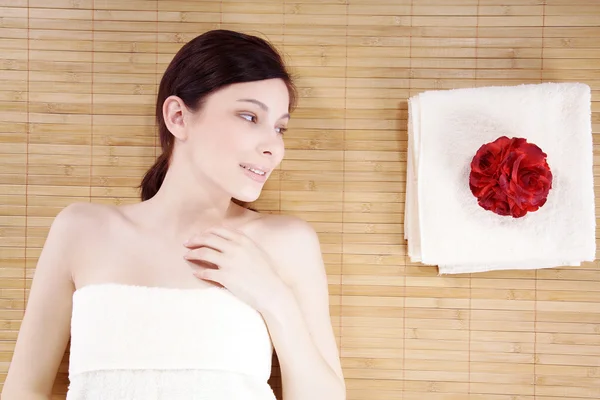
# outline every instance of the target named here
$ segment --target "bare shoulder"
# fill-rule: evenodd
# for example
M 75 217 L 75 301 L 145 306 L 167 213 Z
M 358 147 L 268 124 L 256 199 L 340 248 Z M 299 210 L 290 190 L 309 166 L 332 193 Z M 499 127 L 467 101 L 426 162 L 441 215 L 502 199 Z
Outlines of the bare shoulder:
M 91 219 L 98 220 L 110 213 L 114 212 L 116 207 L 97 203 L 79 202 L 75 202 L 66 206 L 58 213 L 57 217 L 74 223 L 79 222 L 89 222 Z
M 74 202 L 65 207 L 57 214 L 52 223 L 48 237 L 48 240 L 56 240 L 53 238 L 59 238 L 63 245 L 68 247 L 69 254 L 75 258 L 79 258 L 82 252 L 90 253 L 91 248 L 93 243 L 102 242 L 102 238 L 106 236 L 110 224 L 117 219 L 120 213 L 115 206 L 94 203 L 78 202 Z
M 260 243 L 274 261 L 282 276 L 290 285 L 295 286 L 308 279 L 313 279 L 315 274 L 321 276 L 325 274 L 319 237 L 313 226 L 308 222 L 296 216 L 284 215 L 265 215 L 261 220 L 258 235 Z
M 54 236 L 59 236 L 66 241 L 68 241 L 78 238 L 87 225 L 88 225 L 93 214 L 91 210 L 94 208 L 90 203 L 77 202 L 69 204 L 65 207 L 55 216 L 50 228 L 48 239 L 52 238 Z
M 298 217 L 289 215 L 265 215 L 262 219 L 261 229 L 263 236 L 268 238 L 270 242 L 277 243 L 277 248 L 285 252 L 295 251 L 318 250 L 313 246 L 319 246 L 319 240 L 318 235 L 313 226 L 308 222 Z M 307 246 L 312 247 L 312 249 L 307 248 Z
M 70 237 L 77 237 L 81 234 L 87 232 L 96 232 L 106 225 L 113 218 L 118 214 L 116 207 L 101 204 L 81 202 L 76 202 L 70 204 L 62 209 L 56 216 L 52 225 L 61 230 L 65 230 L 64 234 L 68 232 Z
M 308 222 L 298 217 L 289 215 L 265 214 L 262 218 L 262 223 L 265 228 L 274 234 L 281 235 L 317 235 L 312 225 Z

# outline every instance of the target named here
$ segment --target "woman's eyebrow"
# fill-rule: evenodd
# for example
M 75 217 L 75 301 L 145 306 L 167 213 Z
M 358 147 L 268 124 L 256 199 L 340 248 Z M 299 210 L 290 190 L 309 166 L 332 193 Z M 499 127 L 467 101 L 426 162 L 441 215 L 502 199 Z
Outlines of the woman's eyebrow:
M 267 105 L 260 101 L 256 99 L 245 98 L 243 99 L 239 99 L 236 101 L 243 102 L 249 102 L 257 105 L 267 113 L 269 109 Z M 289 113 L 285 113 L 279 118 L 290 118 L 290 114 Z
M 262 109 L 265 111 L 268 111 L 269 109 L 267 105 L 260 101 L 255 99 L 250 99 L 244 98 L 246 99 L 238 99 L 238 101 L 245 102 L 249 102 L 257 105 Z

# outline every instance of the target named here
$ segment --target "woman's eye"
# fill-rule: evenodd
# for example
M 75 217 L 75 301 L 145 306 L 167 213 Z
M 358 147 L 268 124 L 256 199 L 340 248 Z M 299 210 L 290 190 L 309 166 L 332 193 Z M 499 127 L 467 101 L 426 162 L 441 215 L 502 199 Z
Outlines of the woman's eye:
M 248 114 L 241 114 L 241 117 L 245 119 L 250 122 L 256 122 L 256 117 L 254 115 Z
M 287 130 L 287 128 L 281 127 L 277 128 L 276 129 L 279 134 L 284 134 Z

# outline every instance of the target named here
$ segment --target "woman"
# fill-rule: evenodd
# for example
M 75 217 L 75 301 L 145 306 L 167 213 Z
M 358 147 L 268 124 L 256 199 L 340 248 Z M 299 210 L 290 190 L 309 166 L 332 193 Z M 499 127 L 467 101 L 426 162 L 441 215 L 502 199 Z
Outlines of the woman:
M 71 335 L 68 399 L 229 399 L 267 400 L 275 398 L 268 384 L 273 347 L 277 353 L 282 375 L 282 391 L 284 400 L 345 399 L 345 387 L 329 315 L 327 282 L 317 236 L 308 224 L 297 218 L 260 214 L 240 205 L 258 198 L 263 186 L 284 155 L 283 135 L 295 100 L 294 86 L 279 55 L 267 42 L 256 37 L 225 30 L 209 31 L 183 46 L 168 67 L 160 83 L 156 107 L 162 153 L 141 183 L 142 202 L 118 207 L 78 202 L 63 209 L 53 222 L 37 266 L 25 314 L 2 395 L 3 400 L 49 399 L 59 364 Z

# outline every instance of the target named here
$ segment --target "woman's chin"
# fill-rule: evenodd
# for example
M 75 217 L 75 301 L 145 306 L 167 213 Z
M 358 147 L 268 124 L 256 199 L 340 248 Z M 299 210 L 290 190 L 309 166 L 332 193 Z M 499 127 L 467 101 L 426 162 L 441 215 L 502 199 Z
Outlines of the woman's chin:
M 255 190 L 247 190 L 235 193 L 234 193 L 232 197 L 239 201 L 249 203 L 256 201 L 260 196 L 262 190 L 258 190 L 254 189 Z

